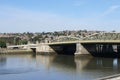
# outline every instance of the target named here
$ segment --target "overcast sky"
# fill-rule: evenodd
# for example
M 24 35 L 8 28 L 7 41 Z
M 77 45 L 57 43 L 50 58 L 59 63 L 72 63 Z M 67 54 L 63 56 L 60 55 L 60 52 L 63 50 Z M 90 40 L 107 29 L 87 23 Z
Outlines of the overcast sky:
M 54 31 L 69 30 L 77 30 L 81 29 L 94 30 L 100 30 L 111 31 L 113 30 L 120 31 L 120 0 L 0 0 L 0 32 L 41 32 L 45 31 L 46 32 Z

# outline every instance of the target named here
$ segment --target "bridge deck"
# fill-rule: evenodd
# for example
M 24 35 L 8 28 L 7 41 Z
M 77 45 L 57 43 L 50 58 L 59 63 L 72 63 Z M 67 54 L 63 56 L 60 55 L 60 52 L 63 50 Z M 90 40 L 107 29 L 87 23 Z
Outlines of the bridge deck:
M 120 43 L 120 40 L 81 40 L 77 41 L 73 41 L 63 42 L 59 42 L 47 43 L 45 43 L 49 45 L 62 44 L 68 44 L 81 43 Z
M 83 43 L 117 43 L 115 44 L 120 43 L 120 40 L 80 40 L 78 41 L 74 41 L 60 42 L 55 42 L 49 43 L 45 43 L 43 44 L 51 45 L 55 45 L 62 44 L 60 45 L 65 44 L 70 44 Z M 30 46 L 30 48 L 37 48 L 35 47 L 40 46 L 40 44 L 31 44 L 27 45 L 14 45 L 8 46 L 9 48 L 12 47 L 21 47 Z

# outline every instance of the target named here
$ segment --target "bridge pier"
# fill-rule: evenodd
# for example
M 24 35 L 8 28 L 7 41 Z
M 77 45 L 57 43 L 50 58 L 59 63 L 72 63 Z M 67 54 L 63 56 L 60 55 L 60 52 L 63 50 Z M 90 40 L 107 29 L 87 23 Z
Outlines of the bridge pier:
M 46 53 L 55 53 L 55 49 L 54 51 L 49 45 L 42 43 L 44 44 L 41 43 L 36 49 L 36 53 L 41 53 L 39 54 Z
M 84 46 L 80 43 L 76 43 L 76 52 L 73 54 L 75 55 L 88 54 L 90 54 Z
M 120 45 L 117 45 L 117 51 L 120 55 Z

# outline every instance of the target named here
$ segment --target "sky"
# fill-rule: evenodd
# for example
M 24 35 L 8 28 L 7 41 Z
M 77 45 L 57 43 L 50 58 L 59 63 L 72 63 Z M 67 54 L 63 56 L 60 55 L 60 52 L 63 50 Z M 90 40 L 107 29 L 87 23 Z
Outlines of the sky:
M 120 0 L 0 0 L 0 32 L 50 32 L 54 31 L 73 30 L 95 30 L 108 31 L 112 31 L 114 30 L 120 32 Z

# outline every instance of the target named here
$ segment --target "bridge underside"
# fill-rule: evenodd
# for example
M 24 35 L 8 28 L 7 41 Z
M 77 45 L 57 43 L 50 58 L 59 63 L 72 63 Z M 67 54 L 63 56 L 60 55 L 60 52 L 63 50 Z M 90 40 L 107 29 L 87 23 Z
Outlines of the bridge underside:
M 31 48 L 31 49 L 35 54 L 36 52 L 36 48 Z
M 87 44 L 89 43 L 84 44 L 86 43 L 82 44 L 84 48 L 86 48 L 89 53 L 93 56 L 98 57 L 120 57 L 120 43 L 91 43 Z
M 56 53 L 60 54 L 71 55 L 75 55 L 76 51 L 77 52 L 81 54 L 91 54 L 92 56 L 99 57 L 120 57 L 120 43 L 75 43 L 71 44 L 64 44 L 50 45 L 50 46 Z M 77 45 L 77 44 L 81 44 L 82 45 L 78 47 Z M 79 48 L 81 50 L 77 51 L 78 48 Z M 83 50 L 84 47 L 85 50 Z
M 51 45 L 50 46 L 56 53 L 61 54 L 70 55 L 74 55 L 74 54 L 76 50 L 76 44 L 75 43 L 73 44 L 63 44 Z

